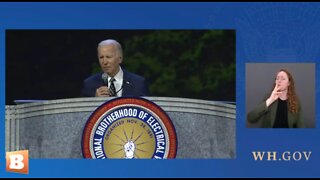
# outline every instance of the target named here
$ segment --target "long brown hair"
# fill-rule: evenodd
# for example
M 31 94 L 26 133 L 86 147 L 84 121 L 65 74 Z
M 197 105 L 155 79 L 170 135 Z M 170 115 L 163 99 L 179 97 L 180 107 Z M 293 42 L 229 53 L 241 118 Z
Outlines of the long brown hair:
M 278 75 L 281 71 L 286 73 L 287 74 L 290 85 L 288 87 L 287 95 L 288 99 L 288 103 L 289 109 L 292 113 L 298 113 L 299 111 L 299 103 L 298 98 L 295 91 L 295 85 L 293 77 L 289 71 L 285 69 L 280 69 L 277 73 L 276 75 Z M 275 81 L 274 84 L 271 92 L 272 92 L 276 85 Z

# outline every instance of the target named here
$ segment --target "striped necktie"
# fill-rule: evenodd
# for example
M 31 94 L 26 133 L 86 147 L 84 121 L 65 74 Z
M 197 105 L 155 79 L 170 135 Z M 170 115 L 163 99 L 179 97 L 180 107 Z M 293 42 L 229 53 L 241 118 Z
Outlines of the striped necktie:
M 110 83 L 110 89 L 109 87 L 110 92 L 110 96 L 117 96 L 115 87 L 114 82 L 115 81 L 117 81 L 113 78 L 111 78 Z

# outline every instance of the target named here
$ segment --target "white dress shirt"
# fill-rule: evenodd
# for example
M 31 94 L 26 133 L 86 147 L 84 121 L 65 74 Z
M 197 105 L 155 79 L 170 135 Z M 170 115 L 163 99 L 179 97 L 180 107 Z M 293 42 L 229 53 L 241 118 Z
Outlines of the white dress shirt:
M 123 75 L 123 71 L 120 66 L 120 69 L 118 73 L 114 76 L 115 81 L 114 82 L 115 87 L 117 95 L 117 97 L 121 97 L 122 95 L 122 91 Z M 110 80 L 113 78 L 110 76 L 108 76 L 108 88 L 110 88 L 111 82 Z

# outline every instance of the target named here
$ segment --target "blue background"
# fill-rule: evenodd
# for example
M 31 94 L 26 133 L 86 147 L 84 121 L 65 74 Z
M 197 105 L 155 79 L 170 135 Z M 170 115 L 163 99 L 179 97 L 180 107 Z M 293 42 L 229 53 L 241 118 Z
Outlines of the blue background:
M 320 22 L 320 3 L 0 3 L 0 82 L 0 93 L 1 113 L 0 148 L 0 173 L 0 177 L 320 177 L 319 165 L 320 161 L 320 148 L 319 113 L 316 114 L 316 128 L 308 129 L 247 129 L 245 115 L 245 63 L 252 62 L 316 62 L 316 111 L 319 111 L 319 66 Z M 63 159 L 29 159 L 29 175 L 10 173 L 5 172 L 5 112 L 5 29 L 236 29 L 236 100 L 237 104 L 236 127 L 236 159 L 185 159 L 163 160 L 107 160 Z M 313 151 L 309 161 L 254 161 L 251 151 L 276 151 L 280 153 L 284 151 Z

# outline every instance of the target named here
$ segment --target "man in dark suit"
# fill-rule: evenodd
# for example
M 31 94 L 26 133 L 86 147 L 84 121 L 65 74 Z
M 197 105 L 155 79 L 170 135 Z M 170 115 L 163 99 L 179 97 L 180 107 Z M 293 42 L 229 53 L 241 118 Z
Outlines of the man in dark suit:
M 91 76 L 84 80 L 82 89 L 81 93 L 83 97 L 107 97 L 114 96 L 118 97 L 123 96 L 148 96 L 149 92 L 147 84 L 145 78 L 136 74 L 127 71 L 121 68 L 120 64 L 122 63 L 123 59 L 123 54 L 121 45 L 117 41 L 110 39 L 103 41 L 99 43 L 98 48 L 98 57 L 100 66 L 103 72 L 95 74 Z

